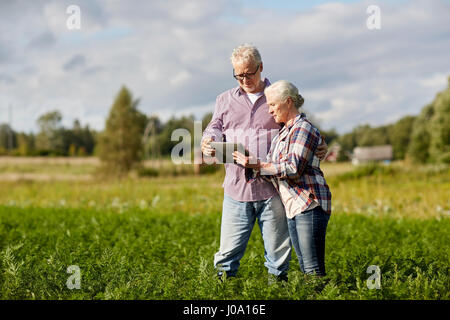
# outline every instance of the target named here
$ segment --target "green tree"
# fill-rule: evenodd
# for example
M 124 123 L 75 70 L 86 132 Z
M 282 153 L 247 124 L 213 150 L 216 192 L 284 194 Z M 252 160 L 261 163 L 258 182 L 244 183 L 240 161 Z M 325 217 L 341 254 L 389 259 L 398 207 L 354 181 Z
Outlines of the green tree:
M 394 159 L 404 159 L 409 145 L 414 123 L 416 118 L 415 116 L 405 116 L 396 122 L 391 128 L 389 136 L 390 136 L 390 141 L 392 145 L 393 149 L 393 153 Z
M 0 148 L 11 151 L 16 148 L 17 148 L 17 133 L 8 125 L 10 124 L 3 123 L 5 124 L 0 124 Z
M 349 156 L 353 151 L 354 148 L 358 146 L 372 146 L 385 145 L 390 143 L 389 133 L 390 131 L 391 125 L 382 126 L 373 128 L 367 124 L 363 125 L 360 125 L 356 127 L 349 133 L 339 136 L 335 141 L 340 144 L 341 150 L 338 157 L 338 161 L 342 161 L 349 160 Z
M 447 88 L 443 92 L 438 93 L 433 103 L 434 105 L 434 113 L 430 121 L 430 147 L 429 151 L 430 155 L 430 160 L 434 162 L 441 162 L 450 163 L 450 76 Z
M 373 128 L 368 125 L 363 125 L 355 128 L 354 133 L 355 131 L 357 146 L 374 146 L 385 145 L 390 143 L 389 138 L 389 125 L 376 127 Z
M 428 162 L 439 162 L 450 163 L 450 78 L 446 89 L 438 93 L 433 101 L 422 109 L 421 113 L 415 121 L 408 150 L 408 154 L 413 161 L 421 163 Z
M 40 129 L 39 133 L 36 137 L 36 147 L 40 152 L 45 153 L 60 154 L 64 154 L 64 142 L 62 132 L 63 129 L 61 125 L 62 116 L 60 112 L 56 110 L 47 113 L 43 115 L 38 118 L 37 123 Z
M 76 119 L 73 124 L 72 129 L 65 129 L 61 131 L 63 137 L 64 145 L 64 154 L 73 156 L 80 155 L 80 150 L 83 149 L 84 150 L 82 154 L 92 154 L 95 146 L 95 141 L 94 134 L 87 124 L 83 129 L 78 119 Z
M 32 134 L 28 135 L 22 132 L 17 134 L 18 145 L 17 150 L 19 155 L 24 156 L 28 156 L 33 154 L 34 150 L 34 137 Z
M 193 145 L 194 131 L 194 125 L 195 117 L 192 115 L 188 116 L 182 116 L 181 118 L 177 118 L 173 117 L 166 122 L 162 131 L 159 136 L 159 147 L 160 145 L 162 155 L 171 155 L 172 150 L 174 146 L 178 144 L 182 140 L 178 141 L 171 141 L 172 133 L 177 129 L 186 129 L 189 131 L 191 138 L 191 145 Z
M 70 157 L 73 157 L 77 155 L 77 146 L 76 148 L 75 144 L 71 144 L 69 147 L 68 154 Z
M 429 104 L 423 108 L 420 114 L 414 122 L 411 136 L 407 154 L 414 162 L 419 163 L 424 163 L 428 161 L 429 157 L 430 137 L 430 133 L 429 124 L 432 117 L 434 113 L 434 104 Z
M 163 129 L 163 125 L 160 120 L 158 116 L 155 115 L 148 117 L 146 127 L 144 133 L 144 156 L 150 158 L 158 158 L 161 156 L 161 152 L 160 141 L 159 136 Z
M 143 133 L 142 117 L 137 108 L 139 100 L 134 100 L 129 90 L 124 85 L 117 95 L 114 103 L 111 108 L 105 125 L 105 129 L 100 136 L 99 141 L 99 156 L 105 167 L 108 172 L 120 175 L 124 174 L 131 170 L 134 166 L 139 164 L 142 148 L 142 131 Z
M 353 131 L 340 136 L 337 140 L 341 147 L 341 149 L 337 160 L 340 161 L 345 161 L 350 160 L 348 156 L 350 154 L 351 154 L 354 148 L 357 144 L 355 131 L 353 129 Z

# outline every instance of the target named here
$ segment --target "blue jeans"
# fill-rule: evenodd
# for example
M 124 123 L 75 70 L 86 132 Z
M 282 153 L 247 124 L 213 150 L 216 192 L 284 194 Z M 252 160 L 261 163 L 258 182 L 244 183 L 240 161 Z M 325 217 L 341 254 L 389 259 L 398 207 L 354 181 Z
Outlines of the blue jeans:
M 220 271 L 226 271 L 228 276 L 235 276 L 244 253 L 254 225 L 257 218 L 264 243 L 264 255 L 266 261 L 264 265 L 268 268 L 268 272 L 277 276 L 286 274 L 289 267 L 289 263 L 291 256 L 291 245 L 284 207 L 278 195 L 266 200 L 245 202 L 237 201 L 225 194 L 224 196 L 221 227 L 220 248 L 214 257 L 214 266 Z
M 319 206 L 315 208 L 296 215 L 291 219 L 287 219 L 290 236 L 299 261 L 301 271 L 307 274 L 314 274 L 322 276 L 326 275 L 325 268 L 325 244 L 326 230 L 330 216 Z

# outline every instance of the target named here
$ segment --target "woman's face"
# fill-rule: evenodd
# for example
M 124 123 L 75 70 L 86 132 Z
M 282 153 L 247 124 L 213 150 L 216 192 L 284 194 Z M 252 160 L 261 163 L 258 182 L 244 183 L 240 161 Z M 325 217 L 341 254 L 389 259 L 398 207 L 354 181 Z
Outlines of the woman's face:
M 269 107 L 269 112 L 274 118 L 275 122 L 280 123 L 285 123 L 288 121 L 289 107 L 289 98 L 284 102 L 280 101 L 279 97 L 275 94 L 268 92 L 266 95 L 266 100 Z

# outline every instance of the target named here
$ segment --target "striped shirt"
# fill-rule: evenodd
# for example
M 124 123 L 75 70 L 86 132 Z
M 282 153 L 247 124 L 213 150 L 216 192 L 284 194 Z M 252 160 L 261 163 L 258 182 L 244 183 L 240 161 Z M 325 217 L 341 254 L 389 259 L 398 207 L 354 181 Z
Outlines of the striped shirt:
M 331 193 L 320 168 L 320 160 L 315 154 L 317 146 L 321 144 L 322 140 L 319 130 L 312 125 L 306 118 L 305 113 L 298 114 L 292 124 L 283 127 L 273 141 L 267 159 L 272 164 L 275 169 L 275 175 L 273 171 L 266 171 L 263 167 L 259 172 L 255 172 L 251 177 L 247 175 L 247 181 L 251 181 L 259 176 L 269 178 L 280 192 L 280 184 L 285 191 L 288 190 L 296 204 L 289 204 L 286 208 L 287 214 L 290 218 L 296 214 L 300 213 L 315 206 L 314 202 L 321 206 L 324 211 L 331 215 Z M 289 210 L 290 207 L 296 209 L 295 213 Z

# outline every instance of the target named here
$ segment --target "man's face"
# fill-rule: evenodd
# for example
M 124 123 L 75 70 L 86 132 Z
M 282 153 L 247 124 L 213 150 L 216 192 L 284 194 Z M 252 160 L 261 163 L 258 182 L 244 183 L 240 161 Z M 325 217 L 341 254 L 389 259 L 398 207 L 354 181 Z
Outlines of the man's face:
M 239 84 L 245 92 L 250 93 L 255 93 L 261 91 L 260 85 L 261 81 L 262 64 L 256 64 L 253 62 L 236 62 L 233 66 L 234 70 L 234 74 L 237 76 L 247 74 L 242 80 L 240 79 L 237 80 Z M 255 75 L 248 75 L 253 73 Z

